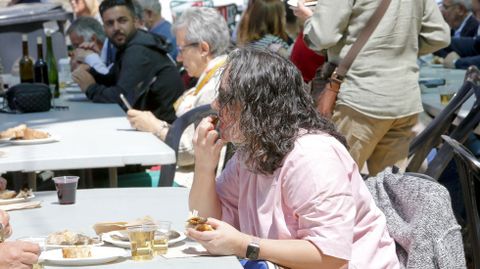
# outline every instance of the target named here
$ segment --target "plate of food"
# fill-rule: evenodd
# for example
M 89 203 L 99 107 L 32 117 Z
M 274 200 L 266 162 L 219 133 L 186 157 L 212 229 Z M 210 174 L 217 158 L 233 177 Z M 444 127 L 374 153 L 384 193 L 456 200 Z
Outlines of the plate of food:
M 42 253 L 39 258 L 39 261 L 48 264 L 60 265 L 69 266 L 80 266 L 95 265 L 107 263 L 116 260 L 121 257 L 125 257 L 127 253 L 124 249 L 115 247 L 102 247 L 80 246 L 71 246 L 67 247 L 63 247 L 62 249 L 58 249 L 48 250 Z
M 46 244 L 45 242 L 46 249 L 57 249 L 66 247 L 71 246 L 84 246 L 97 247 L 103 245 L 103 243 L 100 239 L 87 236 L 83 234 L 74 232 L 69 230 L 63 230 L 65 231 L 56 232 L 49 235 L 46 239 Z
M 0 142 L 7 142 L 11 144 L 24 145 L 49 143 L 53 142 L 58 141 L 58 138 L 51 135 L 48 132 L 36 129 L 28 128 L 26 124 L 21 124 L 11 128 L 9 128 L 4 131 L 0 132 Z
M 6 190 L 0 191 L 0 205 L 4 205 L 23 202 L 29 201 L 31 199 L 35 197 L 31 189 L 23 189 L 18 192 L 11 190 Z
M 304 3 L 304 5 L 308 7 L 315 6 L 317 4 L 317 0 L 305 0 Z M 298 7 L 298 0 L 288 0 L 287 3 L 289 5 L 294 7 Z
M 124 248 L 130 248 L 130 242 L 127 231 L 125 230 L 121 230 L 119 231 L 113 231 L 105 233 L 102 236 L 103 241 L 109 243 L 110 243 L 116 246 Z M 182 233 L 178 231 L 172 229 L 169 233 L 169 240 L 167 244 L 172 245 L 178 242 L 182 241 L 186 239 L 186 236 Z

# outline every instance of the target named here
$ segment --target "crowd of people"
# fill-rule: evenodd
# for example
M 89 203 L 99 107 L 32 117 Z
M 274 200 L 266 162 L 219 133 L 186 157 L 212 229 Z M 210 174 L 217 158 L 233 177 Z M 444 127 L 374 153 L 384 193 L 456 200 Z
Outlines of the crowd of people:
M 338 64 L 345 57 L 381 1 L 377 0 L 339 1 L 333 0 L 318 1 L 312 9 L 303 0 L 294 8 L 279 0 L 250 0 L 232 34 L 221 13 L 210 7 L 193 7 L 186 10 L 171 23 L 162 17 L 158 0 L 103 0 L 100 4 L 93 0 L 72 0 L 76 18 L 66 32 L 75 50 L 71 53 L 72 78 L 92 102 L 117 103 L 125 109 L 131 126 L 140 131 L 150 132 L 164 141 L 173 121 L 200 105 L 210 104 L 219 118 L 217 127 L 212 116 L 204 118 L 195 130 L 192 124 L 182 136 L 176 165 L 189 167 L 191 172 L 189 206 L 207 218 L 214 231 L 204 232 L 188 229 L 187 235 L 202 244 L 211 254 L 228 255 L 267 260 L 288 268 L 400 268 L 393 239 L 389 235 L 384 214 L 376 205 L 363 180 L 360 170 L 374 176 L 391 165 L 405 170 L 412 131 L 422 110 L 417 60 L 419 56 L 434 53 L 447 68 L 465 68 L 472 64 L 480 66 L 479 0 L 444 0 L 438 5 L 435 0 L 391 1 L 385 15 L 348 71 L 338 94 L 332 119 L 322 116 L 317 110 L 309 89 L 316 72 L 326 60 Z M 0 243 L 0 268 L 28 268 L 38 257 L 39 249 L 27 243 Z M 234 144 L 236 151 L 218 178 L 216 173 L 222 149 L 228 142 Z M 1 227 L 7 236 L 11 233 L 8 214 L 0 212 Z M 133 107 L 126 107 L 119 98 L 124 95 Z

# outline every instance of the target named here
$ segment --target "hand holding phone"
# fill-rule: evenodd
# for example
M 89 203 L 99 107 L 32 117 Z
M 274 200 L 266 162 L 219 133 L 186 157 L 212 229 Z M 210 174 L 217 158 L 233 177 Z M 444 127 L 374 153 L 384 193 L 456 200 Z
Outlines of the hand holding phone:
M 132 107 L 128 101 L 123 94 L 120 94 L 120 98 L 125 106 L 126 106 L 128 110 L 132 109 Z

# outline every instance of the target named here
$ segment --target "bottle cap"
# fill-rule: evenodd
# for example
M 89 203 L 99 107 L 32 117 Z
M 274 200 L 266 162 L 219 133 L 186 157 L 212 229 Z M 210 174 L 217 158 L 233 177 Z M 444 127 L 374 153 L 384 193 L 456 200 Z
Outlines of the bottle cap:
M 42 44 L 42 37 L 38 36 L 40 37 L 37 37 L 37 44 Z
M 22 34 L 22 41 L 28 41 L 28 36 L 26 34 Z

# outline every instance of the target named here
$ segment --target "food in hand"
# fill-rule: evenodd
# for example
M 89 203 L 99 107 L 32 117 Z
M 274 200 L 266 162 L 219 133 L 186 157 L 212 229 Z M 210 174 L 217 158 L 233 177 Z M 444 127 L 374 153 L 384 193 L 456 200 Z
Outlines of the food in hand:
M 81 245 L 89 245 L 93 244 L 98 243 L 97 240 L 91 238 L 85 235 L 73 232 L 68 230 L 64 230 L 64 231 L 52 233 L 47 238 L 47 244 L 52 245 L 78 246 Z
M 15 127 L 11 128 L 10 128 L 2 132 L 0 132 L 0 139 L 5 139 L 5 138 L 25 140 L 41 139 L 48 138 L 50 135 L 46 132 L 29 128 L 24 124 L 21 124 Z
M 91 248 L 90 246 L 70 246 L 68 247 L 64 247 L 62 248 L 62 252 L 63 258 L 85 258 L 92 257 Z
M 196 216 L 191 216 L 187 221 L 187 228 L 192 228 L 198 231 L 212 231 L 214 230 L 212 226 L 206 223 L 207 222 L 207 218 Z

